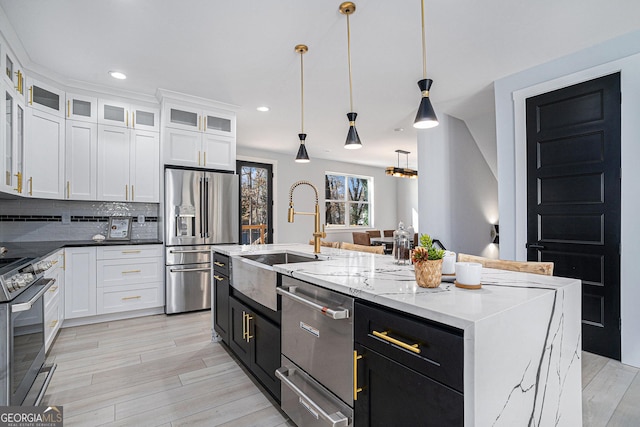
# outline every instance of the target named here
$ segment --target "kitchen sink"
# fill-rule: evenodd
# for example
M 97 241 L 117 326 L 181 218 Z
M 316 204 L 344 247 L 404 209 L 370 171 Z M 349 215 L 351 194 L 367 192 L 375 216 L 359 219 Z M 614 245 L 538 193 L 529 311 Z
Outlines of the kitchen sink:
M 272 266 L 276 264 L 283 264 L 316 261 L 321 260 L 314 256 L 304 256 L 297 254 L 286 252 L 277 252 L 279 253 L 274 253 L 251 255 L 240 255 L 240 257 L 252 260 L 265 265 Z
M 283 251 L 263 254 L 256 254 L 236 255 L 231 257 L 231 278 L 230 282 L 231 286 L 239 291 L 243 294 L 257 302 L 277 312 L 277 296 L 276 292 L 277 282 L 277 275 L 272 266 L 278 264 L 285 264 L 318 261 L 322 261 L 323 259 L 314 254 L 305 255 Z

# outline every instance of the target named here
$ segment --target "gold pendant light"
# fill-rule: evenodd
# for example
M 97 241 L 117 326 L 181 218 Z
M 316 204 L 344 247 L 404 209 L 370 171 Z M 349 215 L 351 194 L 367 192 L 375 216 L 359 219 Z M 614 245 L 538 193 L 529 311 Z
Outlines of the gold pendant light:
M 418 174 L 417 170 L 410 169 L 408 166 L 408 155 L 410 152 L 402 150 L 394 150 L 397 154 L 398 160 L 398 167 L 389 166 L 391 167 L 386 168 L 385 173 L 392 176 L 396 177 L 409 178 L 417 178 Z M 402 169 L 399 165 L 399 158 L 400 154 L 406 155 L 406 163 L 407 167 Z
M 308 45 L 300 44 L 295 46 L 294 50 L 300 54 L 301 78 L 301 133 L 297 134 L 300 140 L 300 144 L 299 149 L 297 153 L 295 161 L 299 163 L 306 163 L 310 162 L 310 160 L 306 149 L 305 142 L 307 136 L 304 132 L 304 91 L 303 56 L 308 50 Z
M 355 126 L 355 122 L 357 115 L 353 110 L 352 83 L 351 58 L 350 37 L 350 27 L 349 16 L 355 12 L 357 6 L 352 2 L 344 2 L 340 4 L 339 11 L 346 16 L 347 24 L 348 57 L 349 83 L 350 107 L 350 111 L 347 115 L 349 122 L 349 128 L 344 148 L 349 149 L 358 149 L 362 147 L 362 145 Z
M 423 79 L 417 82 L 422 93 L 422 97 L 416 117 L 413 126 L 419 129 L 424 129 L 437 126 L 439 123 L 432 105 L 429 98 L 429 90 L 434 80 L 427 79 L 426 62 L 426 50 L 425 25 L 424 0 L 421 0 L 422 36 L 423 69 Z

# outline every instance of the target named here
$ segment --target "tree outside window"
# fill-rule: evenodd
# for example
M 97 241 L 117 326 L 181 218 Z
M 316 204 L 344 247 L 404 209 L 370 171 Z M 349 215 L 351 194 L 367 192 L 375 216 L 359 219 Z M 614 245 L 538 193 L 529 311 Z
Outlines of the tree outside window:
M 372 187 L 373 178 L 345 174 L 331 173 L 325 173 L 325 217 L 327 225 L 354 227 L 369 227 L 371 224 L 371 201 L 369 192 Z

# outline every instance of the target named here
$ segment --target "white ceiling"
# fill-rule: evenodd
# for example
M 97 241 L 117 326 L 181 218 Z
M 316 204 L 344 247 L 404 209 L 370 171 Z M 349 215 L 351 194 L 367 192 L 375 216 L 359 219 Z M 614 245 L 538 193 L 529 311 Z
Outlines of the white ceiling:
M 340 1 L 282 0 L 28 0 L 0 0 L 2 7 L 29 57 L 27 67 L 46 69 L 66 79 L 152 95 L 161 87 L 238 106 L 238 145 L 296 154 L 300 127 L 300 59 L 293 46 L 307 43 L 310 51 L 304 56 L 305 78 L 305 128 L 310 156 L 381 166 L 396 164 L 396 149 L 410 150 L 409 167 L 416 167 L 416 134 L 411 125 L 421 96 L 416 83 L 422 76 L 420 0 L 356 0 L 357 11 L 350 17 L 354 107 L 359 116 L 356 123 L 364 148 L 354 151 L 342 149 L 349 124 L 345 114 L 349 111 L 346 18 L 337 11 Z M 430 94 L 438 115 L 446 113 L 467 121 L 494 121 L 492 81 L 640 28 L 640 0 L 426 0 L 427 75 L 435 81 Z M 495 144 L 492 125 L 473 135 L 484 144 Z M 115 81 L 106 74 L 110 70 L 121 70 L 129 76 L 125 81 Z M 264 114 L 256 111 L 258 105 L 268 105 L 272 110 Z

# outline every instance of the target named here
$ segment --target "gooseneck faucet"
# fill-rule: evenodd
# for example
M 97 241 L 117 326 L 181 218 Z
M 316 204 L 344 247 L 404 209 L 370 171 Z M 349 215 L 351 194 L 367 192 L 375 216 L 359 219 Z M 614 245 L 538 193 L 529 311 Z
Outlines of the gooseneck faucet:
M 318 192 L 317 188 L 309 181 L 302 180 L 294 183 L 291 187 L 289 193 L 288 222 L 293 223 L 294 221 L 294 215 L 298 214 L 301 215 L 314 215 L 315 220 L 313 236 L 314 244 L 314 253 L 320 253 L 320 242 L 321 238 L 325 238 L 326 234 L 324 230 L 324 224 L 320 232 L 320 214 Z M 293 205 L 293 190 L 300 185 L 307 185 L 312 187 L 315 193 L 315 213 L 307 212 L 295 212 Z

